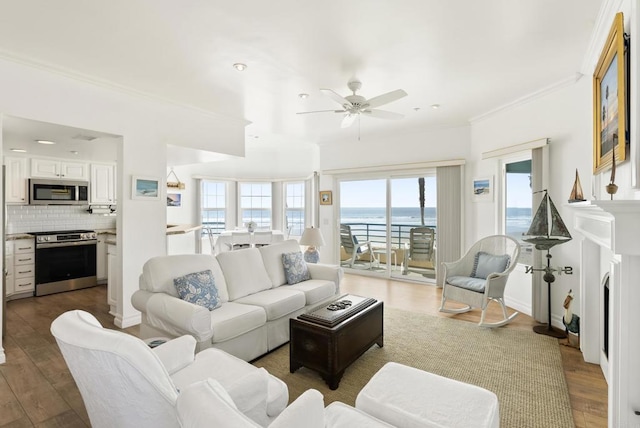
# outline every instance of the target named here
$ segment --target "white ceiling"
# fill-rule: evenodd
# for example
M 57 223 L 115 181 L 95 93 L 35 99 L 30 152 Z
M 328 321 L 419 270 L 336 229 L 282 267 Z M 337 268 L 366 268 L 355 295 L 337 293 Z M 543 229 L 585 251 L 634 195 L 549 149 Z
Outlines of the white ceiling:
M 579 74 L 602 0 L 327 0 L 319 1 L 283 0 L 262 1 L 250 0 L 115 0 L 105 1 L 67 0 L 0 1 L 0 55 L 35 62 L 179 103 L 251 121 L 245 132 L 252 145 L 303 142 L 324 143 L 358 137 L 358 123 L 347 129 L 340 129 L 341 115 L 333 113 L 295 115 L 301 111 L 334 109 L 340 106 L 319 92 L 322 87 L 348 96 L 346 83 L 356 77 L 364 83 L 359 94 L 369 98 L 401 87 L 410 95 L 381 108 L 406 115 L 404 119 L 393 121 L 364 117 L 359 126 L 363 138 L 372 133 L 401 133 L 424 129 L 466 125 L 471 119 Z M 240 73 L 231 66 L 238 61 L 247 64 L 248 68 Z M 311 95 L 305 100 L 297 96 L 302 92 Z

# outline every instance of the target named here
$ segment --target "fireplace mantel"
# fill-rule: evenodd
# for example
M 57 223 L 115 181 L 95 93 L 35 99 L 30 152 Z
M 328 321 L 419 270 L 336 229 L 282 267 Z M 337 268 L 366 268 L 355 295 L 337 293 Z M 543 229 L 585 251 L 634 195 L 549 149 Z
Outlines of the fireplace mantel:
M 574 211 L 574 230 L 585 238 L 581 240 L 580 269 L 580 330 L 581 348 L 585 361 L 601 365 L 608 383 L 608 426 L 636 426 L 640 421 L 640 417 L 633 412 L 640 410 L 640 368 L 636 362 L 640 360 L 640 337 L 636 331 L 640 321 L 640 287 L 638 283 L 640 276 L 640 200 L 596 200 L 585 202 L 568 204 Z M 602 278 L 609 274 L 609 355 L 607 359 L 602 350 L 603 338 L 603 301 Z
M 575 229 L 586 237 L 617 254 L 640 255 L 640 200 L 615 200 L 611 201 L 603 200 L 596 200 L 585 202 L 567 205 L 575 210 Z

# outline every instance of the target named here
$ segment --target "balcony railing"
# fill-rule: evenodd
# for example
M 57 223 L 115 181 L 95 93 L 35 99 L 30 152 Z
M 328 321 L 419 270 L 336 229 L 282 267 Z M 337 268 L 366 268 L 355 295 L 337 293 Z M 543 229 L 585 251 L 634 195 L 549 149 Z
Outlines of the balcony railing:
M 342 223 L 350 226 L 352 234 L 361 242 L 368 241 L 374 244 L 386 245 L 387 230 L 385 224 L 359 223 Z M 390 225 L 391 239 L 391 246 L 399 248 L 410 242 L 410 230 L 421 225 L 411 224 L 400 224 L 394 223 Z M 434 229 L 437 235 L 437 230 L 435 225 L 424 225 Z

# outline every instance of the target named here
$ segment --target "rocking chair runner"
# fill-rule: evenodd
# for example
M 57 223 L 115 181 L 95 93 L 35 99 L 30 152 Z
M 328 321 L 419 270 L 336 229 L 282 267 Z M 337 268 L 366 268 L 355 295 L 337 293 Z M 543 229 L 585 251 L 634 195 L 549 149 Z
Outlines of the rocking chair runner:
M 494 235 L 482 239 L 475 243 L 461 259 L 455 262 L 443 263 L 444 273 L 444 281 L 440 311 L 450 313 L 463 313 L 479 307 L 482 313 L 479 325 L 489 327 L 499 327 L 505 325 L 518 315 L 518 311 L 508 317 L 503 296 L 508 277 L 517 264 L 520 252 L 520 246 L 516 240 L 506 235 Z M 494 323 L 485 322 L 486 309 L 490 300 L 494 300 L 502 307 L 503 319 Z M 451 300 L 463 303 L 468 306 L 458 309 L 445 308 L 447 300 Z

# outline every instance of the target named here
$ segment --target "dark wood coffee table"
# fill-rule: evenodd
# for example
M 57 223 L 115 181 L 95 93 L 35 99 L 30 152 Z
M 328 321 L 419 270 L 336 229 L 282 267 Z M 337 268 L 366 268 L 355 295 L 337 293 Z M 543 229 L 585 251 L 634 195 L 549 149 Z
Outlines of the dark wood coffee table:
M 302 366 L 318 372 L 326 382 L 331 390 L 337 389 L 346 368 L 358 358 L 374 344 L 383 347 L 383 302 L 373 300 L 372 304 L 347 317 L 339 317 L 339 322 L 333 325 L 325 320 L 301 319 L 302 318 L 290 319 L 290 372 L 293 373 Z M 345 295 L 336 300 L 349 299 L 352 295 Z M 363 299 L 359 295 L 351 297 Z

